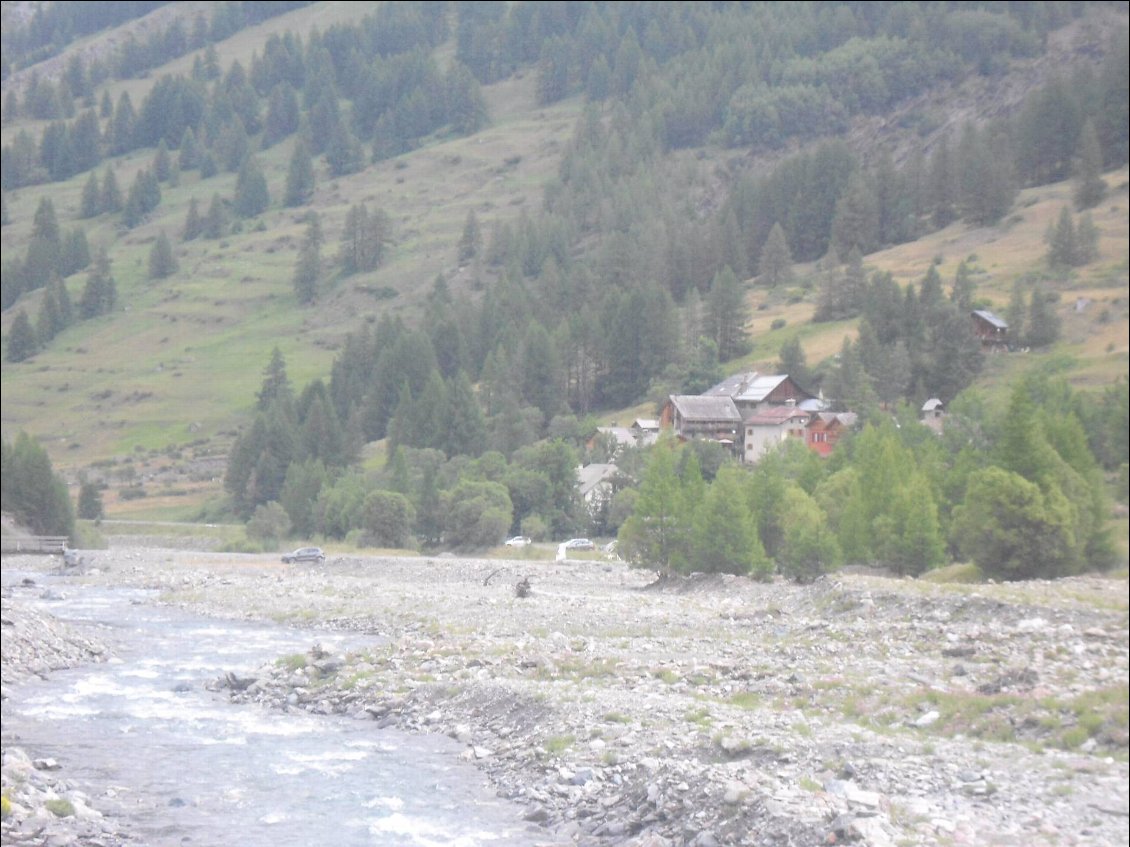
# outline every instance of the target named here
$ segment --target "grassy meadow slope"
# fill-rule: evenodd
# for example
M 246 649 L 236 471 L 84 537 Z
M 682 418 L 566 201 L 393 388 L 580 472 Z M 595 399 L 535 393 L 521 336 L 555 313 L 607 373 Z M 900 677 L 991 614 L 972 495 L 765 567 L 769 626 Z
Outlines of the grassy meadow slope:
M 221 174 L 203 182 L 195 172 L 182 175 L 178 187 L 162 186 L 162 202 L 151 218 L 133 230 L 121 230 L 114 215 L 83 222 L 91 247 L 109 246 L 123 311 L 72 326 L 29 362 L 3 365 L 4 437 L 23 429 L 41 438 L 57 465 L 71 469 L 133 453 L 162 451 L 192 443 L 204 450 L 226 450 L 227 437 L 248 410 L 273 346 L 280 346 L 295 385 L 326 375 L 341 337 L 387 310 L 410 317 L 438 273 L 448 274 L 455 289 L 467 280 L 456 265 L 456 246 L 468 211 L 474 209 L 488 234 L 494 221 L 512 219 L 539 204 L 543 183 L 556 172 L 559 151 L 572 132 L 578 100 L 549 109 L 535 108 L 531 76 L 502 82 L 485 90 L 493 125 L 471 138 L 437 139 L 420 149 L 338 181 L 329 178 L 321 162 L 312 207 L 320 215 L 326 238 L 323 260 L 332 262 L 347 210 L 357 202 L 384 209 L 393 220 L 394 234 L 389 260 L 376 272 L 330 282 L 314 308 L 298 308 L 290 285 L 307 210 L 279 208 L 293 138 L 259 155 L 275 203 L 266 213 L 244 224 L 243 231 L 221 240 L 178 243 L 190 200 L 194 197 L 204 210 L 213 192 L 232 196 L 236 174 Z M 7 201 L 12 223 L 2 229 L 4 250 L 20 251 L 41 197 L 51 198 L 64 230 L 75 226 L 85 173 L 68 181 L 13 191 Z M 247 60 L 269 33 L 327 25 L 349 5 L 328 2 L 326 14 L 306 8 L 240 33 L 217 46 L 223 61 Z M 174 240 L 180 270 L 170 278 L 155 283 L 145 279 L 149 249 L 162 230 Z M 152 158 L 152 151 L 141 151 L 113 161 L 123 192 Z M 35 320 L 39 291 L 3 314 L 4 335 L 20 307 Z M 144 95 L 144 80 L 111 85 L 112 96 L 127 88 L 136 104 Z M 151 72 L 150 79 L 189 69 L 191 56 Z M 71 298 L 77 300 L 86 277 L 82 272 L 67 280 Z M 398 294 L 389 300 L 373 293 L 390 288 Z
M 72 325 L 41 352 L 21 364 L 2 363 L 3 436 L 25 430 L 42 440 L 56 465 L 71 475 L 97 464 L 113 485 L 149 479 L 143 510 L 107 492 L 110 513 L 182 517 L 219 490 L 223 458 L 238 427 L 245 423 L 273 346 L 280 347 L 295 385 L 326 376 L 343 335 L 388 311 L 411 321 L 437 274 L 443 273 L 457 292 L 472 284 L 470 270 L 457 265 L 456 247 L 468 211 L 474 210 L 487 237 L 494 223 L 537 212 L 545 183 L 554 176 L 582 104 L 577 97 L 544 109 L 536 104 L 533 71 L 484 88 L 492 125 L 470 138 L 432 138 L 422 148 L 341 179 L 331 179 L 320 160 L 314 201 L 326 236 L 323 259 L 332 262 L 347 210 L 358 202 L 385 209 L 394 223 L 394 239 L 388 260 L 377 272 L 326 282 L 315 307 L 298 307 L 291 282 L 307 210 L 279 208 L 293 137 L 258 155 L 275 205 L 225 240 L 179 242 L 191 198 L 205 210 L 212 194 L 233 195 L 235 173 L 201 181 L 196 171 L 182 175 L 176 188 L 163 185 L 161 206 L 140 226 L 124 231 L 114 215 L 77 222 L 81 191 L 88 175 L 8 193 L 6 200 L 11 221 L 0 232 L 4 253 L 22 254 L 40 198 L 52 199 L 63 230 L 82 224 L 92 249 L 108 246 L 121 307 L 112 314 Z M 1101 259 L 1070 274 L 1044 277 L 1059 294 L 1064 338 L 1051 353 L 992 357 L 983 383 L 998 387 L 1030 367 L 1056 367 L 1080 387 L 1101 387 L 1128 373 L 1128 175 L 1126 169 L 1105 175 L 1110 195 L 1093 213 L 1101 234 Z M 1068 183 L 1024 191 L 1007 219 L 997 227 L 975 229 L 959 223 L 923 239 L 864 257 L 868 267 L 891 271 L 902 283 L 919 279 L 935 259 L 947 284 L 963 258 L 978 269 L 976 296 L 1004 309 L 1015 278 L 1044 272 L 1044 230 L 1071 196 Z M 726 369 L 771 368 L 784 341 L 799 333 L 811 365 L 835 354 L 854 323 L 811 324 L 814 290 L 803 290 L 816 269 L 805 265 L 790 293 L 750 287 L 755 349 Z M 216 45 L 223 67 L 238 59 L 246 67 L 269 35 L 289 30 L 302 33 L 356 17 L 356 4 L 326 1 L 269 20 Z M 128 90 L 136 108 L 162 74 L 189 72 L 192 54 L 150 71 L 147 78 L 106 84 L 112 99 Z M 148 251 L 162 230 L 173 240 L 180 270 L 167 280 L 147 280 Z M 123 193 L 154 157 L 151 149 L 111 160 Z M 21 307 L 35 320 L 40 292 L 34 292 L 2 315 L 4 337 Z M 98 52 L 121 35 L 114 30 L 79 41 L 70 50 Z M 4 143 L 23 127 L 37 133 L 43 123 L 22 121 L 3 127 Z M 605 410 L 610 420 L 654 411 L 650 404 L 628 410 Z M 68 280 L 69 295 L 77 302 L 87 275 L 81 272 Z M 706 161 L 724 162 L 734 151 L 692 151 Z M 1078 296 L 1093 301 L 1082 314 L 1073 309 Z M 453 52 L 450 41 L 436 53 L 443 64 Z M 177 4 L 191 16 L 199 4 Z

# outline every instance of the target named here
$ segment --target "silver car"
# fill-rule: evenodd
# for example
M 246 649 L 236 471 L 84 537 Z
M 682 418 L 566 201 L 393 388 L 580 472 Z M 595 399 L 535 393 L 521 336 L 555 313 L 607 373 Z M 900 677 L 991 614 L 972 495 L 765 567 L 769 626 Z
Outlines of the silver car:
M 322 564 L 325 562 L 325 555 L 321 548 L 315 547 L 300 548 L 288 554 L 282 555 L 282 562 L 288 564 L 292 563 L 307 562 Z

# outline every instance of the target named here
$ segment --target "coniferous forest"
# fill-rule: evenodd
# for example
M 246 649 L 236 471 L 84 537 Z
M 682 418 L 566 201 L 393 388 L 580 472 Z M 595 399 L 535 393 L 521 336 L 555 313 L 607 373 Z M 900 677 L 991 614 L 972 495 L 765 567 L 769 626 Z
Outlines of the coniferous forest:
M 1125 557 L 1125 520 L 1111 524 L 1112 504 L 1127 501 L 1127 289 L 1128 41 L 1125 3 L 767 3 L 405 2 L 376 5 L 361 18 L 335 3 L 221 3 L 187 15 L 178 3 L 46 4 L 4 23 L 2 123 L 4 457 L 31 454 L 25 431 L 37 436 L 73 481 L 98 479 L 110 505 L 124 509 L 161 488 L 138 473 L 143 460 L 184 469 L 193 519 L 244 521 L 252 545 L 290 536 L 397 548 L 483 549 L 517 532 L 546 542 L 581 535 L 619 539 L 619 555 L 667 572 L 712 571 L 808 579 L 846 564 L 876 564 L 903 575 L 968 561 L 993 578 L 1051 577 L 1111 566 Z M 748 463 L 713 441 L 618 447 L 596 427 L 656 416 L 669 395 L 699 395 L 733 373 L 787 374 L 831 412 L 852 412 L 856 423 L 826 459 L 797 442 Z M 1059 201 L 1037 244 L 1003 257 L 991 245 L 1028 228 L 1051 196 Z M 1089 336 L 1078 315 L 1124 332 L 1085 366 L 1074 351 Z M 616 469 L 597 502 L 580 498 L 577 467 L 614 461 Z M 975 333 L 972 312 L 988 311 L 1008 323 L 1008 345 L 987 346 Z M 947 411 L 938 431 L 918 422 L 929 399 Z M 967 250 L 963 236 L 989 233 Z

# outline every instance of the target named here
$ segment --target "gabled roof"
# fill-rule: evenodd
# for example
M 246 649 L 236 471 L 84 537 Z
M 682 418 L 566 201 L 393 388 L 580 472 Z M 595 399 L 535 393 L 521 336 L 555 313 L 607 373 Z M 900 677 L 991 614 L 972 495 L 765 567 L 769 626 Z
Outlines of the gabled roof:
M 730 396 L 684 395 L 671 395 L 670 400 L 684 421 L 693 422 L 730 422 L 740 425 L 742 418 Z
M 807 421 L 811 413 L 794 407 L 784 406 L 771 406 L 758 410 L 745 419 L 745 425 L 750 426 L 778 426 L 791 420 L 795 419 Z
M 632 430 L 625 427 L 609 426 L 607 427 L 597 427 L 597 433 L 604 435 L 611 435 L 619 446 L 634 446 L 636 443 L 636 437 Z
M 944 406 L 941 400 L 937 398 L 931 398 L 923 404 L 921 411 L 927 412 L 934 411 Z
M 614 464 L 600 463 L 592 463 L 579 468 L 577 474 L 579 489 L 582 497 L 586 497 L 603 482 L 612 477 L 616 472 L 618 467 Z
M 1008 323 L 991 312 L 986 310 L 974 310 L 972 314 L 987 322 L 997 329 L 1008 330 Z
M 756 372 L 747 372 L 730 376 L 704 392 L 704 396 L 729 396 L 737 403 L 757 404 L 762 402 L 775 390 L 790 378 L 788 374 L 763 375 Z M 803 390 L 797 386 L 798 390 L 806 394 Z
M 647 432 L 653 431 L 658 432 L 660 428 L 659 420 L 655 419 L 650 419 L 638 418 L 632 423 L 632 428 L 641 430 Z
M 835 426 L 850 427 L 854 425 L 858 419 L 857 413 L 847 412 L 839 413 L 821 412 L 813 416 L 810 422 L 810 427 L 822 429 L 829 429 Z

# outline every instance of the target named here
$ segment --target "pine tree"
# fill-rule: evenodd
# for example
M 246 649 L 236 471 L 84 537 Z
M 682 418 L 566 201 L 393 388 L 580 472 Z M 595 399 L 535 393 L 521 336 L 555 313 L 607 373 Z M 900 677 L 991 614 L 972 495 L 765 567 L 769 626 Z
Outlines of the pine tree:
M 201 156 L 201 152 L 194 132 L 190 126 L 185 131 L 180 144 L 178 158 L 179 167 L 181 171 L 191 170 L 199 167 Z
M 1084 212 L 1080 217 L 1076 232 L 1076 262 L 1081 265 L 1089 263 L 1099 258 L 1099 232 L 1093 221 L 1090 212 Z
M 237 215 L 243 218 L 254 217 L 267 209 L 270 203 L 270 197 L 265 177 L 253 156 L 247 156 L 239 170 L 233 202 L 233 208 Z
M 178 265 L 171 243 L 163 229 L 158 236 L 149 254 L 148 267 L 148 279 L 153 280 L 166 278 L 177 271 Z
M 719 358 L 723 362 L 745 354 L 749 349 L 749 309 L 746 303 L 744 288 L 728 265 L 715 275 L 707 301 L 708 323 L 711 329 L 711 336 L 717 345 Z
M 36 353 L 37 345 L 36 333 L 25 311 L 21 309 L 14 318 L 8 334 L 7 358 L 9 362 L 15 363 L 24 361 Z
M 1068 208 L 1064 206 L 1055 224 L 1050 227 L 1045 239 L 1050 247 L 1046 256 L 1049 267 L 1058 268 L 1068 268 L 1080 264 L 1076 232 L 1072 216 Z
M 276 401 L 280 401 L 285 404 L 290 404 L 294 399 L 287 374 L 285 361 L 280 349 L 276 346 L 272 352 L 271 358 L 263 374 L 263 380 L 257 396 L 257 409 L 264 412 Z
M 1021 343 L 1025 336 L 1025 332 L 1027 313 L 1027 302 L 1025 285 L 1023 279 L 1018 278 L 1013 284 L 1010 297 L 1010 301 L 1005 313 L 1005 319 L 1008 326 L 1009 336 L 1017 343 Z
M 183 239 L 187 241 L 192 240 L 198 237 L 202 234 L 204 226 L 204 221 L 200 215 L 196 198 L 195 196 L 191 198 L 185 221 L 183 235 Z
M 873 191 L 860 171 L 856 170 L 851 176 L 845 190 L 837 202 L 832 225 L 832 242 L 838 259 L 843 263 L 851 252 L 854 248 L 864 255 L 871 252 L 878 247 L 879 222 L 879 208 Z
M 771 288 L 788 284 L 792 281 L 793 271 L 793 260 L 784 231 L 779 222 L 775 222 L 762 249 L 759 262 L 760 278 L 759 282 Z
M 89 319 L 101 314 L 108 312 L 113 308 L 116 300 L 116 286 L 110 274 L 109 260 L 106 251 L 102 249 L 95 260 L 93 267 L 89 273 L 79 303 L 79 312 L 84 319 Z
M 472 209 L 467 215 L 458 247 L 458 261 L 465 262 L 480 254 L 482 247 L 482 236 L 477 217 Z
M 123 207 L 123 201 L 114 170 L 108 164 L 103 173 L 103 179 L 100 198 L 100 212 L 105 213 L 116 213 L 121 211 Z
M 165 140 L 162 138 L 158 145 L 151 168 L 156 178 L 160 182 L 167 182 L 172 174 L 172 161 Z
M 314 193 L 315 176 L 312 158 L 305 140 L 300 137 L 296 142 L 290 159 L 284 195 L 284 204 L 288 207 L 300 206 L 309 202 Z
M 1026 338 L 1026 343 L 1032 347 L 1042 347 L 1049 346 L 1058 340 L 1061 322 L 1055 311 L 1053 303 L 1039 284 L 1033 286 L 1030 295 Z
M 74 530 L 74 515 L 66 485 L 55 473 L 47 453 L 38 442 L 21 431 L 13 444 L 3 444 L 3 464 L 0 480 L 4 509 L 14 514 L 17 521 L 37 534 L 73 536 Z
M 80 202 L 80 218 L 87 219 L 95 217 L 101 213 L 100 193 L 98 182 L 96 175 L 92 172 L 84 185 Z
M 104 516 L 104 509 L 100 486 L 96 483 L 84 479 L 80 486 L 80 491 L 78 501 L 78 518 L 85 520 L 101 520 Z
M 320 222 L 315 212 L 311 211 L 307 219 L 307 227 L 294 275 L 293 284 L 298 301 L 304 305 L 313 302 L 317 295 L 317 287 L 322 269 L 322 263 L 320 249 L 322 241 Z
M 218 194 L 213 194 L 204 222 L 203 235 L 209 239 L 218 239 L 226 235 L 228 230 L 228 215 L 223 201 Z
M 708 573 L 728 573 L 742 575 L 768 571 L 769 565 L 760 541 L 753 515 L 745 504 L 740 481 L 743 472 L 731 465 L 721 468 L 695 512 L 691 540 L 691 558 L 696 568 Z
M 777 373 L 781 373 L 789 375 L 795 383 L 807 389 L 811 389 L 813 382 L 812 373 L 808 366 L 805 354 L 799 336 L 794 336 L 782 345 L 779 352 L 780 358 L 776 366 Z

